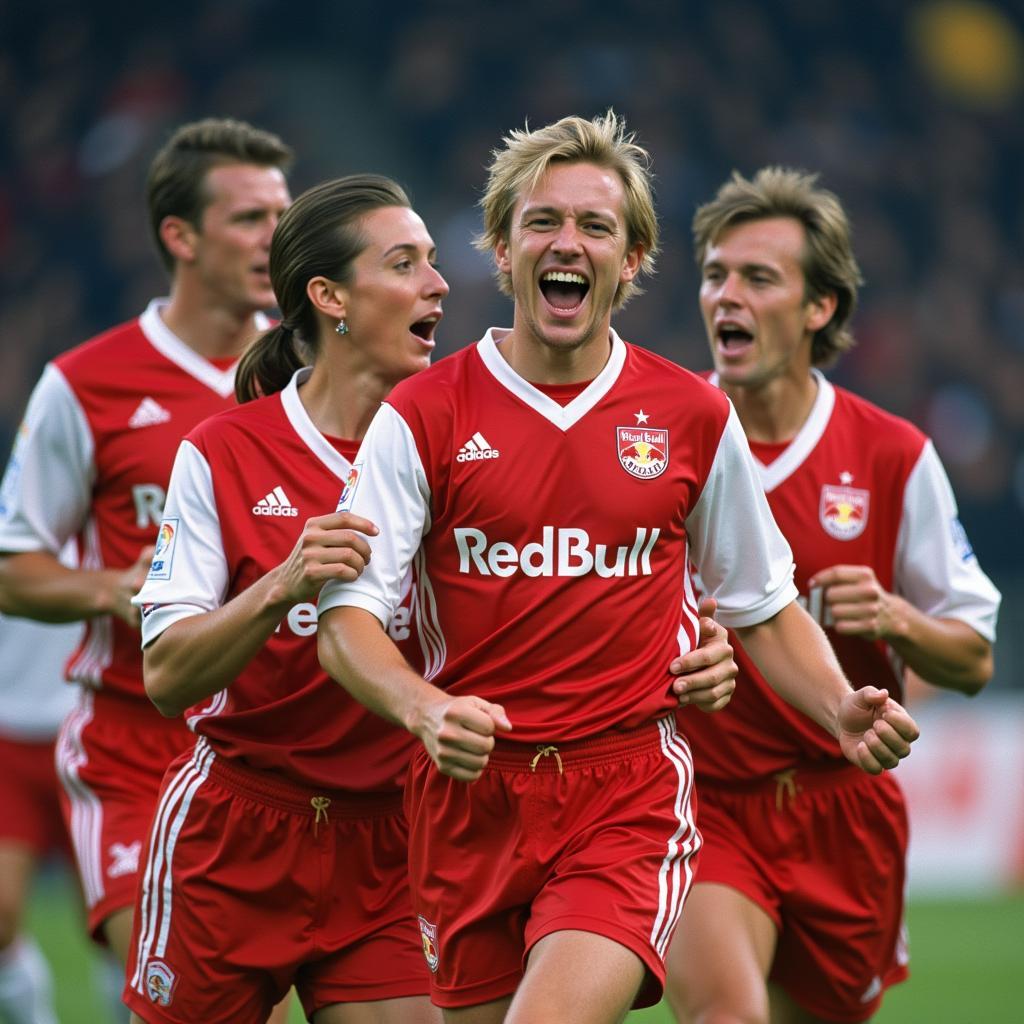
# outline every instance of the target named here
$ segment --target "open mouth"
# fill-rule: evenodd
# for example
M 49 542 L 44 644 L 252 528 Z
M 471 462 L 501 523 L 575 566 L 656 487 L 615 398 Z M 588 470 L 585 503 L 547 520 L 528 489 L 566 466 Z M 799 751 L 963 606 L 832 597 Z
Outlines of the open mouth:
M 560 271 L 548 271 L 540 277 L 540 289 L 547 303 L 554 308 L 568 312 L 578 309 L 583 302 L 590 288 L 589 282 L 584 276 L 576 272 Z
M 749 332 L 741 328 L 731 325 L 727 325 L 719 328 L 716 333 L 720 345 L 727 351 L 745 346 L 753 341 L 753 335 Z
M 413 323 L 410 327 L 410 332 L 425 341 L 429 342 L 433 342 L 433 335 L 440 317 L 428 317 Z

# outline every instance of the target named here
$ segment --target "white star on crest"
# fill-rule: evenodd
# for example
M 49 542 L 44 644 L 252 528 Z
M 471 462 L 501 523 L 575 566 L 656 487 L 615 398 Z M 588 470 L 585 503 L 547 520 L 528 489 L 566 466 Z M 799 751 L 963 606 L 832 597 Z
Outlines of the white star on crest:
M 842 485 L 850 485 L 853 481 L 854 477 L 853 474 L 847 471 L 844 471 L 839 474 L 840 481 Z
M 634 414 L 637 421 L 637 425 L 646 425 L 650 416 L 644 412 L 641 407 L 638 413 Z

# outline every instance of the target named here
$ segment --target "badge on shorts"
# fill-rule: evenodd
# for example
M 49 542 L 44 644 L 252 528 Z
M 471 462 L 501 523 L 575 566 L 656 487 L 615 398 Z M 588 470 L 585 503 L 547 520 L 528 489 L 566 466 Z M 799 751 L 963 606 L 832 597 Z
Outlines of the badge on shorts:
M 145 980 L 146 993 L 149 999 L 155 1004 L 163 1006 L 169 1006 L 172 1000 L 177 978 L 175 973 L 161 960 L 152 960 L 147 964 Z
M 424 957 L 431 972 L 436 973 L 438 968 L 439 958 L 437 939 L 437 926 L 429 922 L 423 917 L 419 915 L 418 919 L 422 942 Z

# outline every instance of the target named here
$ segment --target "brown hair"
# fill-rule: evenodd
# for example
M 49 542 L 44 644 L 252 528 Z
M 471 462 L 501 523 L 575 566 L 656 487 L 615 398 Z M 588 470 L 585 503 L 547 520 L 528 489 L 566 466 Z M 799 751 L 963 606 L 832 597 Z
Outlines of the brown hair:
M 504 146 L 493 151 L 487 184 L 480 202 L 484 219 L 483 231 L 473 242 L 480 251 L 492 254 L 499 240 L 508 240 L 513 210 L 519 198 L 534 187 L 552 163 L 591 163 L 618 173 L 623 183 L 625 195 L 625 214 L 629 247 L 639 243 L 645 248 L 640 271 L 649 274 L 654 272 L 659 232 L 652 191 L 649 153 L 635 143 L 635 134 L 627 133 L 625 122 L 610 108 L 605 114 L 589 120 L 571 115 L 538 130 L 512 130 L 503 140 Z M 635 280 L 619 284 L 613 300 L 613 309 L 617 309 L 641 290 Z M 511 276 L 498 270 L 495 275 L 502 293 L 512 296 Z
M 293 151 L 276 135 L 256 128 L 241 120 L 208 118 L 179 127 L 152 160 L 147 179 L 147 195 L 151 228 L 162 262 L 169 271 L 173 270 L 175 260 L 160 238 L 160 225 L 167 216 L 178 216 L 197 227 L 210 200 L 206 187 L 206 175 L 212 168 L 229 164 L 248 164 L 287 170 L 293 161 Z
M 316 359 L 319 317 L 306 291 L 308 282 L 319 275 L 343 284 L 351 279 L 353 262 L 368 244 L 361 230 L 362 217 L 378 208 L 397 206 L 409 208 L 410 202 L 400 185 L 382 175 L 352 175 L 318 184 L 298 197 L 281 216 L 272 236 L 269 265 L 271 280 L 283 320 L 257 339 L 247 350 L 237 369 L 235 388 L 239 403 L 284 389 L 296 370 Z
M 762 167 L 750 181 L 734 170 L 730 180 L 720 187 L 714 199 L 698 208 L 692 222 L 697 264 L 702 267 L 707 250 L 727 228 L 745 222 L 779 217 L 795 219 L 804 227 L 805 237 L 801 263 L 805 279 L 805 298 L 814 300 L 833 293 L 837 300 L 836 310 L 829 322 L 814 334 L 811 353 L 813 366 L 828 366 L 856 343 L 848 326 L 856 307 L 858 287 L 863 281 L 852 247 L 850 223 L 836 194 L 817 186 L 818 175 L 781 167 Z

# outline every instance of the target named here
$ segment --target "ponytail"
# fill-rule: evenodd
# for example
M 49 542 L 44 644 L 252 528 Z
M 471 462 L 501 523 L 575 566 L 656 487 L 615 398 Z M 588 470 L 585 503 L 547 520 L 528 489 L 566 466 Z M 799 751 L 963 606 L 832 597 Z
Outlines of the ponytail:
M 237 367 L 235 379 L 235 395 L 239 404 L 279 392 L 284 389 L 296 371 L 307 364 L 300 354 L 299 347 L 293 330 L 283 324 L 278 324 L 261 335 L 245 352 Z

